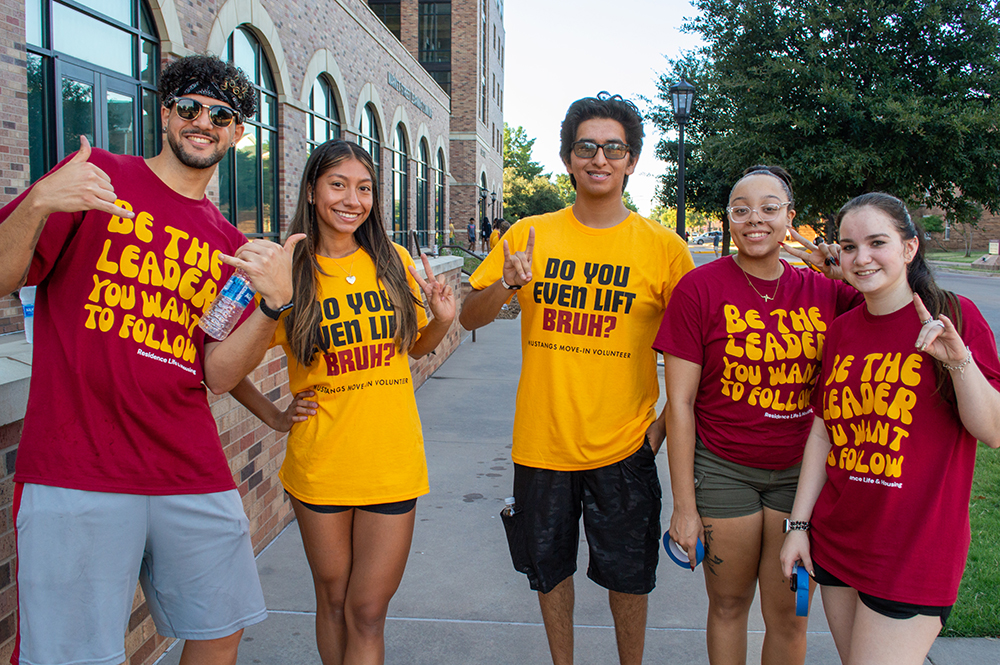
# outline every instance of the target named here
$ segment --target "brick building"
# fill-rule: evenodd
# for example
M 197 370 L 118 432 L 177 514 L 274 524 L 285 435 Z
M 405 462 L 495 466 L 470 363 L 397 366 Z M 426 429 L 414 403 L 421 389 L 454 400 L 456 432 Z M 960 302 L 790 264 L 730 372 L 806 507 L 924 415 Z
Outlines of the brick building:
M 86 134 L 93 145 L 118 153 L 153 156 L 162 144 L 156 88 L 161 65 L 180 56 L 208 52 L 232 61 L 246 71 L 261 95 L 257 116 L 247 120 L 245 136 L 220 164 L 208 193 L 226 217 L 249 237 L 280 239 L 294 210 L 302 170 L 311 147 L 335 136 L 358 142 L 374 154 L 388 233 L 412 250 L 445 244 L 450 217 L 461 231 L 469 217 L 502 215 L 503 0 L 318 0 L 291 2 L 268 0 L 0 0 L 0 206 L 77 148 L 79 134 Z M 16 625 L 16 587 L 13 527 L 11 520 L 12 477 L 30 378 L 31 347 L 23 342 L 20 306 L 14 295 L 0 295 L 0 446 L 5 464 L 0 483 L 0 661 L 8 658 Z M 283 458 L 285 437 L 270 431 L 229 396 L 210 399 L 225 450 L 251 522 L 253 545 L 260 552 L 293 517 L 275 474 Z M 125 640 L 130 664 L 151 663 L 167 645 L 156 635 L 139 590 Z M 282 351 L 273 349 L 253 374 L 258 386 L 273 399 L 287 399 L 289 389 Z M 437 353 L 411 364 L 417 387 L 461 342 L 457 322 Z M 459 294 L 461 259 L 442 256 L 432 262 Z

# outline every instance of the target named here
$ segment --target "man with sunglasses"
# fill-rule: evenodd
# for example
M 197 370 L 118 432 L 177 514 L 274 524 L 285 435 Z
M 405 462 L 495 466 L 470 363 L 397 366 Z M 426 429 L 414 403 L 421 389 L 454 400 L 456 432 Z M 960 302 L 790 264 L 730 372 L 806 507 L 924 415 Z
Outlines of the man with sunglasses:
M 278 315 L 292 301 L 291 254 L 300 235 L 284 244 L 246 239 L 204 195 L 218 163 L 243 134 L 242 119 L 255 112 L 255 91 L 241 70 L 210 56 L 194 56 L 175 61 L 163 70 L 159 91 L 166 144 L 155 158 L 119 156 L 94 148 L 81 136 L 81 148 L 0 211 L 0 292 L 8 293 L 24 283 L 38 284 L 32 383 L 16 465 L 14 509 L 17 528 L 19 608 L 19 646 L 13 662 L 103 664 L 124 662 L 124 628 L 129 620 L 136 581 L 139 577 L 159 634 L 186 639 L 182 663 L 234 663 L 242 629 L 267 617 L 245 517 L 204 391 L 224 394 L 260 362 L 276 327 Z M 261 299 L 246 310 L 238 328 L 222 342 L 206 336 L 196 323 L 237 266 L 248 274 Z
M 469 280 L 474 289 L 461 313 L 461 325 L 471 330 L 491 322 L 514 290 L 522 307 L 522 366 L 516 404 L 513 443 L 515 513 L 503 517 L 515 569 L 527 574 L 531 588 L 537 591 L 553 662 L 562 665 L 573 663 L 574 581 L 581 514 L 590 551 L 588 577 L 608 590 L 621 664 L 641 664 L 644 642 L 647 596 L 654 586 L 660 535 L 660 489 L 654 456 L 664 437 L 655 412 L 659 386 L 652 343 L 674 285 L 694 265 L 685 243 L 669 230 L 628 210 L 622 199 L 628 176 L 633 173 L 642 147 L 643 125 L 636 106 L 620 97 L 604 93 L 572 103 L 562 124 L 560 153 L 576 192 L 576 203 L 564 210 L 522 220 L 511 227 L 501 241 L 504 251 L 491 253 Z

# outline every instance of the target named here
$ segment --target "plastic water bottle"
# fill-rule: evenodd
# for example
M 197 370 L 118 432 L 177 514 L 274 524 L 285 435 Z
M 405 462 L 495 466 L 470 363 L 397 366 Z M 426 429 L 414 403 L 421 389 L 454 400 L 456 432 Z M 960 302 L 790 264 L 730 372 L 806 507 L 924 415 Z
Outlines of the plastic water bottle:
M 515 505 L 515 497 L 509 497 L 505 499 L 505 506 L 502 510 L 501 513 L 503 516 L 510 517 L 514 515 L 517 511 Z
M 228 336 L 240 318 L 244 310 L 253 298 L 255 291 L 246 273 L 241 269 L 236 269 L 203 317 L 199 320 L 199 326 L 209 335 L 217 340 L 222 341 Z

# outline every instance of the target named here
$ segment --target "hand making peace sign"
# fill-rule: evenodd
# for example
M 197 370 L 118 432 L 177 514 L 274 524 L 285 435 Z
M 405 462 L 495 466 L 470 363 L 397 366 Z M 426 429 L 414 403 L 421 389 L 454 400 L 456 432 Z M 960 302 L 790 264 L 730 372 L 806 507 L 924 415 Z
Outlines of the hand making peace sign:
M 512 286 L 523 286 L 532 280 L 532 273 L 531 269 L 533 248 L 535 241 L 535 228 L 530 226 L 525 249 L 511 254 L 507 239 L 502 240 L 504 257 L 503 274 L 503 281 Z
M 840 280 L 844 277 L 840 267 L 840 244 L 822 242 L 815 244 L 807 240 L 793 228 L 788 228 L 793 239 L 801 244 L 804 249 L 800 249 L 782 243 L 782 247 L 790 254 L 804 261 L 824 274 L 827 278 Z

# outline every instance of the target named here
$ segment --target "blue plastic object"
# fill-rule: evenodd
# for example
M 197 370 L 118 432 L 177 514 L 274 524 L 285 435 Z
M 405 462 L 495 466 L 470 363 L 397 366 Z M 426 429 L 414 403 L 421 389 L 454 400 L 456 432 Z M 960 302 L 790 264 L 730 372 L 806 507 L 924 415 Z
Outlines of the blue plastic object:
M 794 572 L 795 576 L 796 610 L 796 615 L 803 617 L 808 616 L 809 602 L 810 577 L 806 569 L 802 566 L 797 564 Z
M 674 541 L 670 537 L 668 532 L 663 535 L 663 544 L 666 551 L 671 560 L 682 568 L 691 569 L 688 554 Z M 699 537 L 696 547 L 696 567 L 703 561 L 705 552 L 703 544 Z

